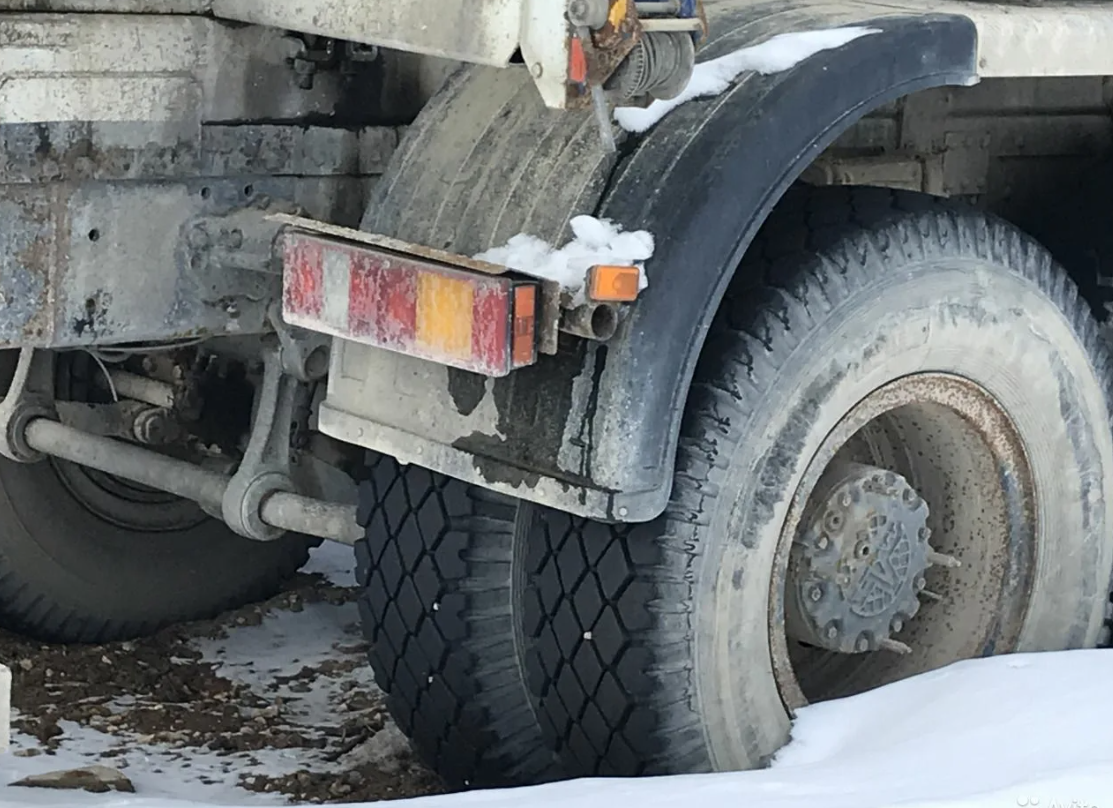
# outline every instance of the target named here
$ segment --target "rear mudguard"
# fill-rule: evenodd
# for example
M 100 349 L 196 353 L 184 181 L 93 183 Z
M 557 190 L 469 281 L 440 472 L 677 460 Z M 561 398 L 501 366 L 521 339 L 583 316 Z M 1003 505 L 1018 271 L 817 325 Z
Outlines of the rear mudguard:
M 488 380 L 346 343 L 335 352 L 329 395 L 319 418 L 323 430 L 346 440 L 497 490 L 593 518 L 639 522 L 656 517 L 667 505 L 680 422 L 690 381 L 712 319 L 743 252 L 778 199 L 820 152 L 863 115 L 904 95 L 944 85 L 968 85 L 976 82 L 977 36 L 973 22 L 962 16 L 930 14 L 866 18 L 852 6 L 799 7 L 725 1 L 709 3 L 713 35 L 700 60 L 716 58 L 781 33 L 865 24 L 878 31 L 770 76 L 747 74 L 722 96 L 690 102 L 675 110 L 645 135 L 628 139 L 616 157 L 602 154 L 590 117 L 553 117 L 507 82 L 526 81 L 472 70 L 457 77 L 416 124 L 365 218 L 364 229 L 471 254 L 525 230 L 557 243 L 567 237 L 567 219 L 578 213 L 595 213 L 631 229 L 648 229 L 657 236 L 657 251 L 648 264 L 649 286 L 614 339 L 604 346 L 573 339 L 562 344 L 560 354 L 505 379 Z

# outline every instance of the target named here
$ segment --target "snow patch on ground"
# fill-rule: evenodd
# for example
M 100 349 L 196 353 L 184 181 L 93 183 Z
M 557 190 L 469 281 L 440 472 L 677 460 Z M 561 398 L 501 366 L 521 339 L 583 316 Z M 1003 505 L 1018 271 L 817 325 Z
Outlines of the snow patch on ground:
M 1108 808 L 1113 805 L 1113 702 L 1106 693 L 1113 670 L 1113 651 L 1097 650 L 995 657 L 964 662 L 847 699 L 816 704 L 800 710 L 792 731 L 792 740 L 766 771 L 634 780 L 585 780 L 526 789 L 419 799 L 407 803 L 408 808 L 611 808 L 633 804 L 641 808 L 674 808 L 678 805 L 697 805 L 701 808 L 897 808 Z
M 115 754 L 124 739 L 68 721 L 61 721 L 65 741 L 55 754 L 24 758 L 15 756 L 14 752 L 32 750 L 39 746 L 34 738 L 17 733 L 13 740 L 12 753 L 0 759 L 0 782 L 5 784 L 32 775 L 87 766 L 96 761 L 123 772 L 135 786 L 137 794 L 92 794 L 81 791 L 58 791 L 30 788 L 0 788 L 0 804 L 8 808 L 66 808 L 77 805 L 114 806 L 138 806 L 148 804 L 153 797 L 213 806 L 280 805 L 286 802 L 282 794 L 254 794 L 236 785 L 243 762 L 217 753 L 193 749 L 186 753 L 160 744 L 132 745 L 129 754 Z M 279 750 L 263 750 L 259 768 L 278 774 L 297 766 L 293 754 Z
M 412 808 L 611 808 L 617 805 L 664 808 L 691 803 L 706 808 L 735 808 L 746 805 L 774 808 L 1102 808 L 1113 805 L 1113 701 L 1108 698 L 1108 683 L 1113 680 L 1113 652 L 1101 650 L 999 657 L 965 662 L 857 696 L 803 708 L 794 724 L 792 741 L 776 758 L 772 767 L 762 771 L 635 780 L 583 780 L 515 790 L 478 792 L 416 799 L 405 803 Z M 179 782 L 183 769 L 160 762 L 138 771 L 131 769 L 138 795 L 87 795 L 15 790 L 0 794 L 0 804 L 14 807 L 80 805 L 159 808 L 221 804 L 258 804 L 268 797 Z M 13 779 L 18 771 L 47 770 L 46 760 L 0 757 L 0 780 Z M 269 653 L 263 667 L 290 670 L 297 664 Z M 102 741 L 78 734 L 78 739 L 93 748 Z M 190 758 L 193 767 L 211 765 L 199 756 Z M 66 758 L 54 757 L 48 767 L 57 768 Z M 313 628 L 314 620 L 307 620 L 297 632 Z M 268 647 L 254 637 L 252 648 Z M 89 762 L 84 754 L 74 764 Z
M 761 44 L 740 49 L 725 56 L 697 64 L 687 87 L 675 99 L 654 101 L 648 108 L 621 107 L 615 110 L 615 119 L 624 130 L 635 133 L 645 132 L 663 118 L 668 112 L 691 100 L 702 97 L 712 97 L 722 94 L 744 71 L 770 74 L 786 71 L 818 53 L 841 47 L 856 39 L 880 31 L 863 27 L 844 28 L 780 34 Z
M 689 804 L 715 808 L 1113 808 L 1113 700 L 1107 696 L 1113 676 L 1113 650 L 1003 656 L 964 662 L 853 697 L 809 706 L 798 712 L 790 742 L 763 771 L 636 780 L 582 780 L 523 789 L 425 797 L 405 803 L 410 808 L 668 808 Z M 179 808 L 226 805 L 259 806 L 285 803 L 283 793 L 253 793 L 240 785 L 241 776 L 280 777 L 309 768 L 331 785 L 354 767 L 372 765 L 386 772 L 409 755 L 408 742 L 392 723 L 341 748 L 339 755 L 312 748 L 266 748 L 232 752 L 157 742 L 134 732 L 110 732 L 66 720 L 60 721 L 61 745 L 45 754 L 38 739 L 17 731 L 11 753 L 0 756 L 0 806 L 7 808 Z M 258 625 L 233 625 L 220 638 L 201 637 L 188 640 L 224 678 L 246 685 L 261 697 L 259 710 L 246 712 L 243 720 L 311 738 L 340 728 L 338 720 L 351 722 L 345 732 L 383 720 L 351 603 L 307 602 L 266 613 Z M 6 785 L 29 775 L 95 764 L 121 769 L 134 783 L 137 794 L 95 794 L 16 788 Z M 350 556 L 326 550 L 314 552 L 314 570 L 342 577 L 350 574 Z M 110 705 L 114 713 L 141 705 L 123 694 Z
M 57 723 L 61 732 L 57 749 L 46 749 L 35 736 L 14 732 L 11 753 L 0 755 L 0 805 L 4 808 L 60 808 L 64 806 L 255 805 L 288 805 L 287 795 L 278 791 L 260 793 L 244 788 L 240 778 L 284 778 L 306 770 L 340 779 L 356 769 L 393 773 L 413 756 L 408 741 L 387 718 L 368 662 L 356 604 L 294 601 L 287 609 L 271 609 L 255 625 L 236 622 L 217 635 L 191 638 L 188 645 L 201 653 L 200 664 L 211 664 L 219 677 L 244 686 L 259 697 L 257 708 L 242 708 L 242 721 L 234 730 L 265 727 L 280 744 L 285 735 L 292 745 L 242 749 L 210 749 L 199 745 L 169 742 L 130 730 L 106 731 L 64 719 Z M 99 764 L 123 771 L 135 787 L 137 794 L 98 794 L 7 786 L 26 776 Z M 314 550 L 302 572 L 321 574 L 337 585 L 354 585 L 352 548 L 327 543 Z M 115 714 L 160 706 L 122 694 L 106 705 Z
M 506 245 L 478 254 L 473 258 L 508 267 L 529 276 L 555 281 L 573 296 L 573 305 L 579 305 L 586 301 L 584 286 L 588 272 L 594 265 L 637 266 L 640 270 L 640 289 L 646 288 L 648 284 L 643 264 L 654 254 L 655 244 L 653 235 L 647 231 L 625 232 L 621 226 L 610 221 L 589 216 L 576 216 L 569 222 L 574 236 L 573 240 L 559 249 L 539 238 L 529 234 L 520 234 L 511 238 Z
M 337 586 L 350 587 L 356 585 L 355 572 L 355 555 L 351 547 L 337 542 L 325 541 L 318 547 L 311 549 L 309 560 L 302 568 L 302 572 L 322 575 L 331 583 Z

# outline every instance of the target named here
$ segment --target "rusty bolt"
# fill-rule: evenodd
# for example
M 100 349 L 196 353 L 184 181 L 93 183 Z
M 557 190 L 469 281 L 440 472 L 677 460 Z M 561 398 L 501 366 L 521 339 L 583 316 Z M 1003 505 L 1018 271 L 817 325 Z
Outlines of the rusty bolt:
M 196 225 L 191 229 L 187 238 L 189 245 L 195 249 L 204 249 L 210 247 L 212 242 L 210 235 L 203 225 Z
M 167 410 L 160 408 L 151 408 L 138 414 L 133 425 L 133 433 L 139 442 L 152 445 L 163 445 L 171 442 L 177 437 L 177 426 Z
M 567 16 L 570 23 L 577 28 L 587 27 L 593 29 L 603 28 L 607 21 L 610 4 L 602 0 L 571 0 L 568 6 Z

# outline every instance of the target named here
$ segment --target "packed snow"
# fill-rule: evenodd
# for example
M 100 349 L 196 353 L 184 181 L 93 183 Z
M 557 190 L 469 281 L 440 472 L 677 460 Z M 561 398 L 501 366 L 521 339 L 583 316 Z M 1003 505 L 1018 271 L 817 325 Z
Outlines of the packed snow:
M 654 101 L 648 108 L 620 107 L 615 110 L 615 119 L 624 130 L 635 133 L 645 132 L 662 119 L 670 111 L 689 101 L 702 97 L 713 97 L 724 93 L 743 72 L 770 74 L 786 71 L 807 59 L 823 51 L 839 48 L 861 37 L 880 32 L 876 29 L 861 27 L 843 28 L 780 34 L 760 44 L 740 49 L 722 57 L 697 64 L 686 88 L 675 99 Z
M 573 305 L 582 304 L 586 299 L 584 287 L 589 269 L 595 265 L 636 266 L 640 269 L 640 288 L 644 289 L 648 284 L 643 263 L 652 257 L 655 247 L 654 236 L 646 230 L 625 232 L 621 226 L 608 220 L 583 215 L 574 217 L 570 222 L 574 238 L 559 249 L 533 235 L 523 233 L 512 237 L 506 245 L 478 254 L 474 258 L 514 269 L 530 276 L 555 281 L 572 296 Z
M 809 706 L 798 713 L 790 741 L 767 770 L 635 780 L 582 780 L 523 789 L 422 797 L 406 802 L 414 808 L 593 808 L 637 805 L 641 808 L 672 808 L 687 804 L 719 808 L 1113 808 L 1113 700 L 1107 695 L 1113 676 L 1113 652 L 1102 650 L 1005 656 L 964 662 L 846 699 Z M 131 738 L 123 769 L 138 793 L 94 794 L 13 787 L 7 784 L 30 774 L 98 763 L 120 768 L 121 756 L 99 757 L 117 748 L 120 738 L 63 721 L 64 742 L 54 754 L 0 756 L 0 805 L 9 808 L 198 808 L 202 806 L 282 804 L 283 795 L 252 793 L 238 785 L 243 772 L 283 772 L 303 763 L 293 759 L 294 750 L 266 749 L 250 753 L 254 761 L 201 750 L 190 754 Z M 308 729 L 320 723 L 352 680 L 360 690 L 371 686 L 365 666 L 349 669 L 342 679 L 326 673 L 299 689 L 290 677 L 312 665 L 326 671 L 329 660 L 346 660 L 356 615 L 351 603 L 334 604 L 308 603 L 302 611 L 269 613 L 260 625 L 235 627 L 224 637 L 197 640 L 197 647 L 220 675 L 263 688 L 278 682 L 289 702 L 282 720 Z M 342 586 L 352 583 L 350 549 L 328 545 L 315 553 L 308 567 Z M 406 754 L 405 742 L 393 726 L 350 754 L 389 765 L 391 757 Z M 15 750 L 34 749 L 37 739 L 17 732 L 13 740 Z M 340 771 L 345 759 L 317 764 Z

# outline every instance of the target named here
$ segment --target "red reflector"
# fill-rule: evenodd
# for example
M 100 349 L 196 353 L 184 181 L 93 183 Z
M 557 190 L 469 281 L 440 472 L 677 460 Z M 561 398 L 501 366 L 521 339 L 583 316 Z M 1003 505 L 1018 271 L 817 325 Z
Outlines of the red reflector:
M 448 267 L 407 255 L 291 231 L 283 237 L 284 318 L 293 325 L 496 377 L 536 361 L 536 284 L 500 275 L 490 275 Z

